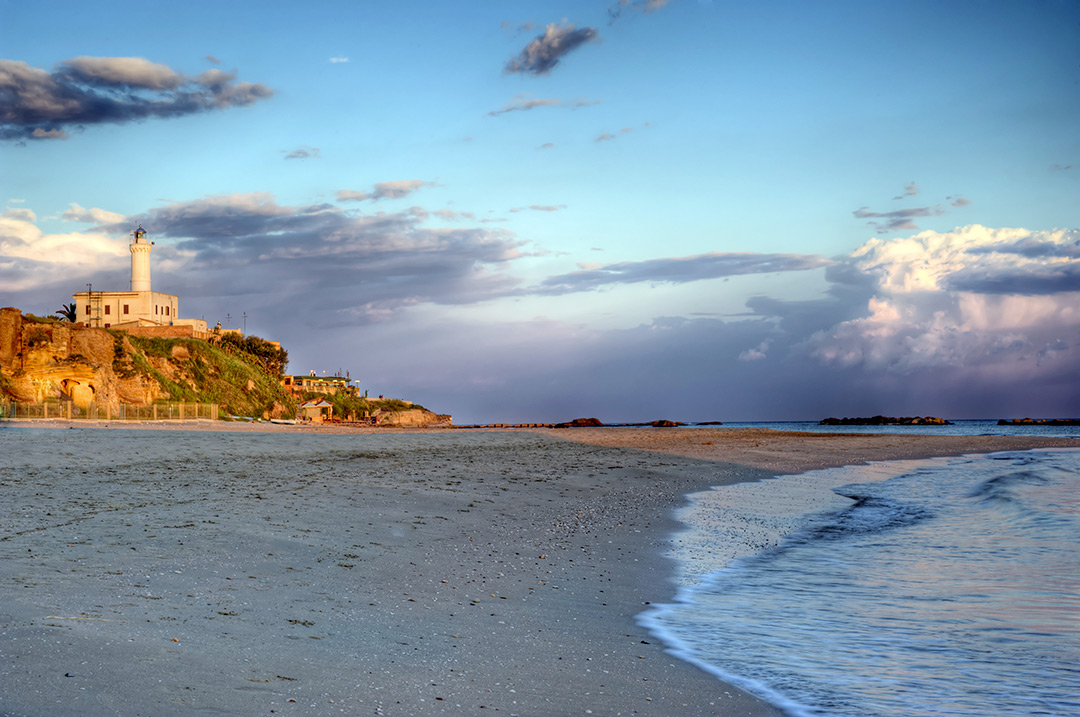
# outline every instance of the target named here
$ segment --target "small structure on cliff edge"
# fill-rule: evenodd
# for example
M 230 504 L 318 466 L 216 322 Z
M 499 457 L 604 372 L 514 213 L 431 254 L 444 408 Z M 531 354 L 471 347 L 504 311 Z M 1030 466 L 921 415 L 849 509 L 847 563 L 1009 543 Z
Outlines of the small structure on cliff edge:
M 307 376 L 299 375 L 283 375 L 282 384 L 294 397 L 299 399 L 306 393 L 315 393 L 325 395 L 335 395 L 342 394 L 353 397 L 359 397 L 359 388 L 351 383 L 351 378 L 347 375 L 343 377 L 339 375 L 319 377 L 312 369 Z
M 135 334 L 153 336 L 208 338 L 207 327 L 205 320 L 179 318 L 179 296 L 151 290 L 150 256 L 154 243 L 147 240 L 146 231 L 140 226 L 132 233 L 129 248 L 131 255 L 130 291 L 87 291 L 74 294 L 78 321 L 89 327 L 123 329 Z

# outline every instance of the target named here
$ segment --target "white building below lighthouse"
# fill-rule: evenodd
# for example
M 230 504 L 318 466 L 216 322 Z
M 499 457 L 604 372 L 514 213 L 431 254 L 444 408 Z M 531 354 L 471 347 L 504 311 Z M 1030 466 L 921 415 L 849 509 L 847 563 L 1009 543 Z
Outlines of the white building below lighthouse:
M 130 291 L 85 291 L 74 294 L 78 321 L 92 327 L 123 329 L 139 334 L 165 336 L 189 336 L 201 338 L 206 337 L 207 327 L 205 320 L 179 318 L 179 296 L 151 290 L 150 259 L 153 243 L 147 239 L 145 230 L 141 226 L 131 233 L 131 242 L 129 246 L 131 258 Z

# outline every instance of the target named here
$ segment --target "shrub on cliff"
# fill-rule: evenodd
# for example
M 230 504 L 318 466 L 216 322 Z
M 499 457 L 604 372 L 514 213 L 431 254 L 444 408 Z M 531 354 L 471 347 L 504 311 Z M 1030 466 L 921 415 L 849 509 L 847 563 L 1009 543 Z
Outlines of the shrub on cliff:
M 243 356 L 248 360 L 258 364 L 268 373 L 277 377 L 283 376 L 288 360 L 288 354 L 285 349 L 279 348 L 272 343 L 256 336 L 241 337 L 236 334 L 223 334 L 216 343 L 226 353 Z
M 293 416 L 295 404 L 281 385 L 279 374 L 267 369 L 267 365 L 239 346 L 233 345 L 232 350 L 195 339 L 171 339 L 128 336 L 133 351 L 130 358 L 134 369 L 155 381 L 166 391 L 170 400 L 219 404 L 228 413 L 252 416 Z M 278 360 L 287 353 L 267 342 L 257 339 L 277 353 L 264 356 Z M 246 344 L 263 350 L 256 342 Z M 276 368 L 275 360 L 269 360 L 269 366 Z

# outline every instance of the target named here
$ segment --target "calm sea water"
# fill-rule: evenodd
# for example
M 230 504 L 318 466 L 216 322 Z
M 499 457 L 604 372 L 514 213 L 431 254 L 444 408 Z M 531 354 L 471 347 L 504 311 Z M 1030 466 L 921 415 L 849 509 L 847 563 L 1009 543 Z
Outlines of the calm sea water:
M 941 426 L 906 426 L 902 425 L 882 426 L 823 426 L 816 422 L 727 422 L 723 426 L 735 428 L 751 427 L 755 428 L 834 433 L 886 433 L 943 435 L 992 436 L 1030 436 L 1073 437 L 1080 438 L 1080 426 L 998 425 L 995 420 L 956 420 L 953 425 Z
M 640 617 L 677 655 L 757 694 L 793 715 L 895 715 L 1080 714 L 1080 450 L 1019 452 L 850 467 L 719 488 L 696 495 L 680 516 L 689 529 L 675 536 L 682 586 L 674 604 L 659 606 Z

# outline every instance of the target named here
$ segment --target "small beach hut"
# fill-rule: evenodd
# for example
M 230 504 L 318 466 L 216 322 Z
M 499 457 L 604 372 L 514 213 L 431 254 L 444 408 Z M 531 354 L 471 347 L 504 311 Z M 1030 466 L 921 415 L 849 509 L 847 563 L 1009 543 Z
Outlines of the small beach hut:
M 300 404 L 300 413 L 301 417 L 313 423 L 320 423 L 331 418 L 333 413 L 333 404 L 328 401 L 324 398 L 312 398 Z

